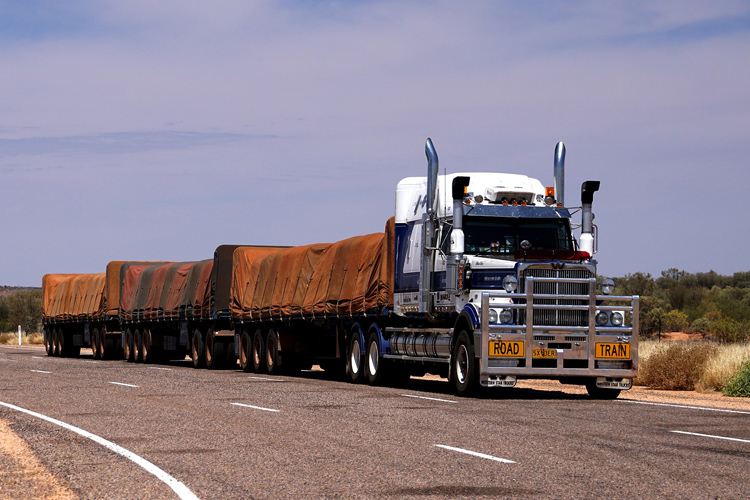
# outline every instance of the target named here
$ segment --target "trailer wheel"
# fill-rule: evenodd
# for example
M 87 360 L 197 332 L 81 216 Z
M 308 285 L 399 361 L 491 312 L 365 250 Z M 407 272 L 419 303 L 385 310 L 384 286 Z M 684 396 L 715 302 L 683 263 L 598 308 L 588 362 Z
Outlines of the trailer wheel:
M 90 346 L 92 351 L 93 357 L 96 360 L 101 359 L 101 354 L 99 336 L 99 328 L 94 328 L 90 334 Z
M 114 339 L 110 335 L 108 338 L 106 328 L 103 324 L 99 330 L 99 343 L 100 359 L 114 359 L 117 355 L 116 344 Z
M 372 331 L 368 339 L 365 363 L 365 372 L 369 385 L 378 385 L 382 382 L 383 376 L 383 361 L 380 356 L 378 335 L 376 331 Z
M 45 350 L 48 356 L 53 356 L 54 352 L 53 333 L 49 328 L 44 328 L 44 342 Z
M 143 363 L 143 329 L 137 327 L 134 332 L 135 362 L 139 363 Z
M 221 338 L 216 338 L 213 334 L 213 329 L 209 328 L 205 336 L 205 349 L 206 367 L 210 370 L 214 370 L 223 368 L 226 356 L 225 354 L 226 344 Z
M 155 349 L 153 345 L 153 339 L 152 334 L 150 328 L 144 328 L 142 335 L 142 361 L 145 363 L 154 363 L 157 357 Z
M 351 382 L 358 383 L 362 377 L 363 367 L 363 361 L 361 353 L 360 337 L 359 332 L 355 330 L 352 334 L 349 346 L 349 350 L 347 358 L 347 362 L 346 371 Z
M 451 361 L 452 365 L 452 375 L 454 386 L 459 396 L 467 396 L 472 394 L 476 389 L 479 384 L 476 369 L 476 361 L 474 353 L 474 348 L 469 335 L 464 329 L 459 334 L 456 341 Z
M 193 333 L 192 339 L 191 356 L 192 362 L 194 368 L 200 368 L 205 366 L 205 345 L 203 336 L 200 331 L 196 328 Z
M 125 331 L 125 337 L 123 346 L 123 356 L 127 362 L 135 362 L 134 337 L 133 333 L 129 327 Z
M 586 383 L 586 388 L 589 395 L 592 399 L 605 400 L 612 400 L 617 399 L 621 392 L 621 390 L 617 389 L 610 389 L 600 388 L 596 386 L 596 381 L 594 380 Z
M 265 368 L 265 347 L 263 335 L 261 329 L 257 329 L 254 334 L 252 346 L 252 360 L 253 368 L 256 373 L 263 373 Z
M 265 359 L 267 372 L 272 375 L 280 374 L 281 368 L 281 363 L 278 336 L 274 329 L 269 329 L 266 339 L 265 350 L 266 355 Z
M 245 372 L 249 372 L 253 370 L 253 365 L 251 361 L 252 357 L 252 341 L 248 329 L 244 328 L 241 333 L 240 338 L 240 349 L 239 356 L 241 369 Z

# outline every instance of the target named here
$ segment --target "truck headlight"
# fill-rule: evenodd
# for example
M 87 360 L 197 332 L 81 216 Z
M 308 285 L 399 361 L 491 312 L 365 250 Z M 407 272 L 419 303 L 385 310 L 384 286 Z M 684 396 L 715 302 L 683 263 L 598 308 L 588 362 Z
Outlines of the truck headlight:
M 518 286 L 518 282 L 515 276 L 511 275 L 507 275 L 503 281 L 503 287 L 507 293 L 512 293 L 516 290 Z
M 501 323 L 506 324 L 512 323 L 513 321 L 513 314 L 511 310 L 509 309 L 503 309 L 500 313 L 500 314 L 499 318 Z
M 601 290 L 604 295 L 609 295 L 613 292 L 615 288 L 615 284 L 614 282 L 611 278 L 607 278 L 602 281 L 601 286 Z
M 607 313 L 603 311 L 600 311 L 600 312 L 596 314 L 595 319 L 598 326 L 606 326 L 609 321 L 609 317 Z
M 622 326 L 623 322 L 623 318 L 624 319 L 622 314 L 618 312 L 613 312 L 610 318 L 610 320 L 613 326 Z
M 496 310 L 492 309 L 490 309 L 489 312 L 489 322 L 495 324 L 493 323 L 497 323 L 498 319 L 498 314 Z

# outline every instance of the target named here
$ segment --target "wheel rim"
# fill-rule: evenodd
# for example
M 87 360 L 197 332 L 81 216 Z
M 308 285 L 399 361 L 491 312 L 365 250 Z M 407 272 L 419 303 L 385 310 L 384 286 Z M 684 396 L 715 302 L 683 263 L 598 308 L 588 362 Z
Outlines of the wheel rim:
M 197 342 L 199 339 L 199 334 L 195 333 L 194 332 L 192 346 L 191 350 L 192 356 L 193 361 L 196 362 L 198 359 L 198 355 Z
M 206 334 L 205 346 L 205 350 L 206 362 L 210 365 L 212 361 L 213 347 L 213 338 L 210 331 Z
M 147 330 L 143 332 L 142 345 L 142 357 L 144 362 L 147 361 L 148 357 L 149 348 L 150 340 L 150 334 L 148 330 Z
M 377 343 L 373 340 L 370 344 L 368 352 L 368 361 L 370 374 L 374 375 L 377 374 L 379 361 L 379 356 Z
M 126 360 L 130 360 L 131 354 L 131 350 L 132 334 L 129 329 L 127 329 L 125 335 L 125 341 L 123 347 L 124 353 Z
M 465 384 L 468 374 L 468 352 L 465 345 L 461 344 L 457 349 L 456 364 L 456 374 L 457 380 L 459 384 Z
M 356 337 L 352 343 L 352 347 L 350 356 L 351 360 L 351 367 L 352 373 L 356 374 L 360 372 L 360 363 L 361 351 L 359 341 Z
M 260 365 L 262 358 L 261 359 L 262 353 L 262 345 L 261 341 L 260 336 L 256 335 L 254 339 L 253 346 L 253 360 L 256 365 Z
M 275 356 L 276 344 L 274 340 L 276 338 L 272 335 L 269 334 L 266 347 L 266 357 L 267 367 L 272 371 L 275 365 L 275 361 L 276 357 Z
M 240 339 L 240 363 L 243 368 L 247 365 L 248 359 L 249 358 L 248 353 L 248 349 L 249 345 L 247 335 L 243 333 Z

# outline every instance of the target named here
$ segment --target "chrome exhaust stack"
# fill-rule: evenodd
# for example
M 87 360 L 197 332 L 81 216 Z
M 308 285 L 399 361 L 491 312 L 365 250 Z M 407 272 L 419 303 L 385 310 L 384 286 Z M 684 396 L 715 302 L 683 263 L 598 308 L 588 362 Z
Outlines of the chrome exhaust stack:
M 427 201 L 426 213 L 422 217 L 423 224 L 422 255 L 420 269 L 419 302 L 419 313 L 432 313 L 432 298 L 431 293 L 434 262 L 435 238 L 437 230 L 436 201 L 436 196 L 439 167 L 438 155 L 430 138 L 428 138 L 425 145 L 425 152 L 428 162 L 427 191 L 426 195 Z
M 456 295 L 461 293 L 461 288 L 459 285 L 459 270 L 465 249 L 463 228 L 463 204 L 465 193 L 465 189 L 468 185 L 470 181 L 470 177 L 464 176 L 454 178 L 452 185 L 453 211 L 453 227 L 451 233 L 450 255 L 447 260 L 446 288 L 446 292 Z
M 582 212 L 582 221 L 580 243 L 580 250 L 588 252 L 590 256 L 594 255 L 595 246 L 594 237 L 592 205 L 593 201 L 594 193 L 599 190 L 600 185 L 600 181 L 587 181 L 582 184 L 581 192 Z
M 565 206 L 564 201 L 564 177 L 566 148 L 563 142 L 558 142 L 555 148 L 554 161 L 554 180 L 553 182 L 554 194 L 557 204 L 563 207 Z

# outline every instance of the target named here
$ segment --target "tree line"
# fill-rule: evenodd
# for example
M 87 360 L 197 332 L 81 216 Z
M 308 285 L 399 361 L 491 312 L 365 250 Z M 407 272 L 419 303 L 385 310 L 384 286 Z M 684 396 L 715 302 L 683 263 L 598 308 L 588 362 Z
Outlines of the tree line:
M 41 331 L 42 307 L 42 294 L 41 289 L 27 289 L 10 293 L 7 295 L 0 296 L 0 332 L 6 332 L 17 331 L 18 325 L 21 325 L 23 332 L 28 334 Z
M 672 268 L 661 272 L 661 276 L 654 278 L 650 274 L 639 272 L 615 279 L 616 287 L 615 293 L 619 295 L 641 295 L 639 325 L 641 335 L 649 337 L 661 332 L 684 332 L 701 334 L 705 338 L 714 338 L 723 342 L 740 342 L 750 339 L 750 272 L 737 272 L 730 276 L 720 275 L 713 271 L 702 273 L 689 273 L 685 271 Z

